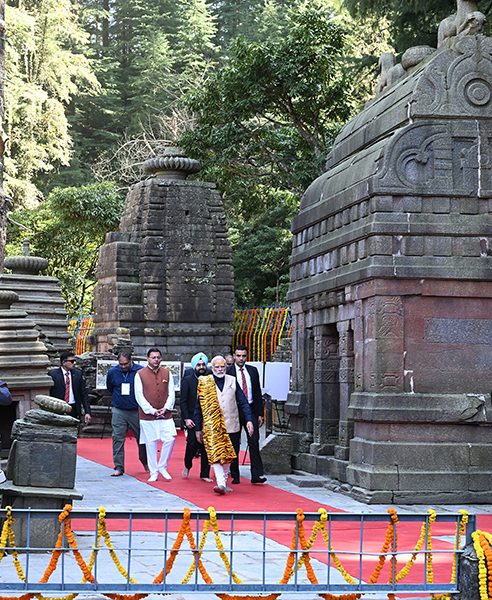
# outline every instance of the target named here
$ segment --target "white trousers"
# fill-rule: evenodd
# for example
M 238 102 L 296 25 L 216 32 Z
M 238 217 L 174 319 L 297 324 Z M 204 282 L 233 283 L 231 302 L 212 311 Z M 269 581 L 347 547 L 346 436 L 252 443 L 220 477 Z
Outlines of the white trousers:
M 175 440 L 174 436 L 171 441 L 163 442 L 162 443 L 160 458 L 157 462 L 157 457 L 158 441 L 146 442 L 147 458 L 149 470 L 151 475 L 156 475 L 160 469 L 167 469 L 167 465 L 171 455 Z
M 217 485 L 225 488 L 230 469 L 230 463 L 223 464 L 217 463 L 212 465 L 215 474 Z

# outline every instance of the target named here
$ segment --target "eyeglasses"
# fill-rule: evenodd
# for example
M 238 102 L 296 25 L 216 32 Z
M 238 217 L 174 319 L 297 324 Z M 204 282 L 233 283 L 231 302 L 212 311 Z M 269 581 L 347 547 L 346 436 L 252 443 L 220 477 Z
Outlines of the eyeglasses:
M 68 359 L 63 362 L 76 363 L 76 359 Z

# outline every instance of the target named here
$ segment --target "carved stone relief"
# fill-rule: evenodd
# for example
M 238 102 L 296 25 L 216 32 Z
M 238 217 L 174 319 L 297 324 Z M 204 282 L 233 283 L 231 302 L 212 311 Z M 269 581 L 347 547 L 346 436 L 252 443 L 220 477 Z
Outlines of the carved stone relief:
M 465 36 L 456 41 L 452 48 L 444 51 L 433 60 L 433 69 L 426 69 L 419 80 L 414 95 L 414 105 L 412 110 L 415 115 L 431 114 L 435 116 L 440 115 L 446 116 L 453 115 L 460 116 L 467 115 L 487 117 L 489 113 L 492 99 L 490 82 L 492 78 L 492 39 L 482 36 Z M 449 64 L 449 57 L 457 52 L 459 56 Z
M 381 192 L 408 192 L 412 190 L 439 195 L 447 194 L 486 197 L 492 195 L 491 158 L 492 123 L 471 121 L 436 123 L 426 122 L 410 125 L 394 136 L 387 153 L 385 163 L 379 179 Z M 469 93 L 486 95 L 486 91 L 478 81 L 470 82 Z

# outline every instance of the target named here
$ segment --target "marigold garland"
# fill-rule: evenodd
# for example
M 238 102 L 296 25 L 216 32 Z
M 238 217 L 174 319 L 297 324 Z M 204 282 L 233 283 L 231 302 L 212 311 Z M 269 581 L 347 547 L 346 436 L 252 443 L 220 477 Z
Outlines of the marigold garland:
M 388 583 L 392 583 L 392 575 L 396 572 L 397 566 L 397 562 L 398 542 L 398 534 L 397 530 L 396 525 L 398 521 L 398 517 L 396 512 L 394 508 L 390 508 L 386 510 L 390 515 L 392 523 L 392 529 L 393 533 L 391 537 L 391 547 L 392 555 L 390 561 L 390 573 Z
M 206 571 L 201 560 L 202 553 L 210 527 L 210 521 L 209 519 L 205 521 L 200 542 L 198 547 L 198 551 L 193 554 L 194 558 L 186 576 L 182 581 L 182 583 L 188 583 L 196 567 L 197 561 L 198 559 L 198 566 L 204 580 L 208 583 L 214 583 Z
M 276 594 L 275 593 L 265 596 L 256 596 L 258 595 L 253 596 L 249 595 L 241 596 L 232 596 L 228 594 L 222 593 L 216 593 L 215 595 L 222 600 L 275 600 L 281 595 L 280 593 Z
M 122 566 L 115 552 L 106 524 L 106 509 L 99 507 L 97 537 L 88 565 L 83 559 L 70 526 L 71 505 L 67 505 L 59 516 L 60 532 L 48 566 L 39 583 L 47 583 L 56 568 L 62 552 L 63 535 L 65 537 L 83 574 L 82 582 L 95 582 L 92 572 L 101 538 L 103 538 L 113 561 L 121 574 L 132 583 L 136 583 Z M 326 509 L 320 508 L 320 520 L 314 523 L 310 538 L 306 541 L 304 525 L 305 516 L 302 510 L 297 511 L 297 525 L 294 529 L 292 543 L 283 578 L 279 583 L 287 583 L 295 571 L 305 565 L 309 581 L 314 584 L 318 582 L 310 561 L 309 552 L 321 532 L 335 566 L 349 583 L 357 583 L 344 569 L 333 551 L 325 525 L 327 518 Z M 193 555 L 193 563 L 181 583 L 188 583 L 197 566 L 206 583 L 213 583 L 204 566 L 201 559 L 208 532 L 213 529 L 217 548 L 229 575 L 231 575 L 231 567 L 221 540 L 216 512 L 213 507 L 209 507 L 210 518 L 205 521 L 198 549 L 190 525 L 191 514 L 189 509 L 184 509 L 183 520 L 165 567 L 166 575 L 170 572 L 186 535 Z M 479 563 L 479 587 L 481 600 L 492 600 L 492 534 L 477 530 L 472 536 Z M 422 524 L 420 536 L 410 560 L 395 576 L 395 584 L 407 575 L 414 563 L 427 535 L 425 568 L 428 582 L 433 584 L 432 549 L 431 528 L 436 519 L 436 511 L 429 509 L 429 519 Z M 396 570 L 396 554 L 398 550 L 398 537 L 396 527 L 398 518 L 395 510 L 391 508 L 387 510 L 391 517 L 378 561 L 368 583 L 377 583 L 390 547 L 392 552 L 392 572 Z M 8 542 L 12 550 L 12 555 L 18 576 L 22 581 L 26 580 L 17 552 L 13 527 L 15 520 L 12 516 L 12 507 L 6 507 L 7 513 L 0 537 L 0 564 L 4 556 Z M 451 583 L 456 583 L 456 564 L 461 541 L 468 519 L 468 512 L 460 510 L 462 517 L 457 524 L 455 548 Z M 20 596 L 10 597 L 1 596 L 0 600 L 74 600 L 79 594 L 72 594 L 56 599 L 47 599 L 41 594 L 26 593 Z M 232 596 L 228 594 L 215 594 L 222 600 L 276 600 L 281 594 L 274 594 L 266 596 Z M 357 600 L 362 594 L 347 594 L 337 595 L 318 593 L 324 600 Z M 113 600 L 141 600 L 149 594 L 103 594 Z M 450 594 L 432 595 L 433 600 L 449 600 Z M 152 583 L 162 583 L 164 579 L 164 568 Z M 295 566 L 297 542 L 302 552 Z M 232 570 L 232 577 L 235 583 L 243 583 Z M 394 594 L 388 594 L 389 600 L 394 600 Z
M 457 524 L 456 529 L 455 554 L 454 552 L 453 560 L 451 581 L 452 585 L 456 583 L 457 573 L 458 551 L 461 545 L 461 539 L 465 532 L 466 525 L 469 519 L 467 511 L 461 508 L 459 511 L 461 513 L 462 517 Z M 432 596 L 433 600 L 451 600 L 451 594 L 437 594 Z
M 297 522 L 297 526 L 294 527 L 293 536 L 289 555 L 283 577 L 279 583 L 282 584 L 286 584 L 292 576 L 294 571 L 299 570 L 303 563 L 305 563 L 309 580 L 313 583 L 318 583 L 310 562 L 309 555 L 307 551 L 310 547 L 306 542 L 303 522 L 305 518 L 302 510 L 298 509 L 296 518 Z M 296 553 L 295 551 L 297 546 L 296 541 L 298 540 L 303 552 L 297 563 L 296 569 L 294 567 Z M 312 546 L 316 537 L 311 536 L 310 541 Z M 315 531 L 313 527 L 313 535 Z
M 432 525 L 436 519 L 436 512 L 432 509 L 427 509 L 430 515 L 428 521 L 428 531 L 426 549 L 426 563 L 427 583 L 433 583 L 432 545 Z
M 378 562 L 375 568 L 368 581 L 368 583 L 377 583 L 381 571 L 384 566 L 386 559 L 386 555 L 390 547 L 393 543 L 394 534 L 395 526 L 396 521 L 395 520 L 396 511 L 390 508 L 388 511 L 390 513 L 391 517 L 388 527 L 385 534 L 385 539 L 381 551 Z
M 106 513 L 105 507 L 99 507 L 98 528 L 96 544 L 95 544 L 89 565 L 91 571 L 93 564 L 92 560 L 100 546 L 100 538 L 103 537 L 112 559 L 115 565 L 124 578 L 128 580 L 133 584 L 137 583 L 133 578 L 129 577 L 127 572 L 121 564 L 114 550 L 109 533 L 107 529 L 105 517 Z
M 359 599 L 363 596 L 359 593 L 355 594 L 333 595 L 328 593 L 319 593 L 318 595 L 326 600 L 357 600 Z
M 479 591 L 481 600 L 489 600 L 492 596 L 492 552 L 491 548 L 492 542 L 492 535 L 486 532 L 476 530 L 472 535 L 473 542 L 479 564 Z
M 327 513 L 325 509 L 321 508 L 317 511 L 321 513 L 320 519 L 322 536 L 329 551 L 334 564 L 337 569 L 342 575 L 348 583 L 352 584 L 356 584 L 356 582 L 348 573 L 343 567 L 340 561 L 336 555 L 330 542 L 328 533 L 326 529 L 325 523 L 327 519 Z
M 7 515 L 0 539 L 0 563 L 5 553 L 7 541 L 8 540 L 12 549 L 12 554 L 13 560 L 18 576 L 22 581 L 26 580 L 21 564 L 18 557 L 18 554 L 15 543 L 15 535 L 13 529 L 13 524 L 16 522 L 11 513 L 13 507 L 7 506 Z
M 216 513 L 214 507 L 209 507 L 210 521 L 215 535 L 215 539 L 218 550 L 219 548 L 219 553 L 226 567 L 228 574 L 232 576 L 233 581 L 238 584 L 242 584 L 242 582 L 233 571 L 231 572 L 230 564 L 224 549 L 222 542 L 220 538 L 218 525 Z
M 484 552 L 485 557 L 487 566 L 488 578 L 488 584 L 487 588 L 489 597 L 492 597 L 492 553 L 489 542 L 485 536 L 485 534 L 480 535 L 480 543 Z

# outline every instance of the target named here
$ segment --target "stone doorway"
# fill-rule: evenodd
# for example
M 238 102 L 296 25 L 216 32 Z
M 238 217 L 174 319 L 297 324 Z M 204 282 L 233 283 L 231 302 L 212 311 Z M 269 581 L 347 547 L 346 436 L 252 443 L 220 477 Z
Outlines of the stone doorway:
M 342 320 L 316 324 L 308 321 L 308 326 L 298 331 L 293 343 L 296 348 L 305 348 L 301 353 L 305 358 L 307 368 L 304 373 L 309 376 L 302 378 L 303 393 L 289 394 L 289 399 L 286 409 L 290 412 L 294 433 L 294 468 L 312 473 L 328 476 L 346 483 L 346 468 L 348 464 L 350 441 L 353 437 L 354 425 L 348 414 L 351 394 L 354 390 L 354 330 L 352 317 Z M 301 434 L 301 423 L 305 434 Z M 317 317 L 322 317 L 322 313 L 318 313 Z

